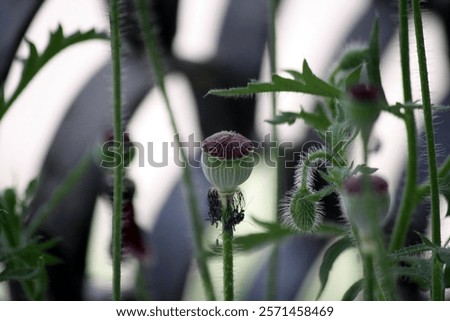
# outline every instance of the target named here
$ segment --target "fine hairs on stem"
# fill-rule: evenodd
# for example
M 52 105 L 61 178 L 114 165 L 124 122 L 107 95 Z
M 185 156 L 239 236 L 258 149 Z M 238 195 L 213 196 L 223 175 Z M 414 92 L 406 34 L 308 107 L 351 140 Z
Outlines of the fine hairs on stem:
M 142 0 L 135 0 L 136 7 L 138 13 L 140 26 L 144 40 L 144 42 L 149 59 L 155 75 L 156 82 L 162 94 L 168 115 L 169 115 L 172 130 L 175 134 L 176 146 L 180 147 L 179 134 L 178 127 L 176 123 L 174 114 L 165 85 L 163 68 L 159 57 L 157 43 L 150 19 L 148 1 Z M 195 253 L 200 274 L 202 278 L 206 296 L 208 300 L 215 300 L 215 294 L 208 266 L 206 260 L 206 255 L 203 246 L 203 225 L 201 221 L 199 207 L 197 203 L 197 199 L 195 193 L 195 188 L 192 177 L 191 168 L 188 166 L 183 166 L 183 180 L 188 196 L 190 217 L 193 230 Z M 178 148 L 182 162 L 188 165 L 187 157 L 183 148 Z
M 438 176 L 433 121 L 432 116 L 430 91 L 429 86 L 427 64 L 424 37 L 423 26 L 419 0 L 413 0 L 413 12 L 417 50 L 422 98 L 424 119 L 428 161 L 430 184 L 431 210 L 431 234 L 432 242 L 436 247 L 441 247 L 441 233 L 439 201 L 439 195 Z M 432 279 L 431 296 L 433 300 L 444 300 L 443 271 L 443 265 L 439 260 L 435 253 L 433 259 Z
M 268 43 L 271 75 L 277 73 L 276 35 L 276 14 L 279 0 L 267 0 L 269 3 L 269 32 Z M 279 251 L 279 244 L 274 244 L 269 260 L 269 267 L 267 279 L 267 287 L 266 300 L 276 300 L 277 296 L 276 290 L 277 286 L 278 259 Z M 278 127 L 274 124 L 271 126 L 272 138 L 276 146 L 275 150 L 276 168 L 276 175 L 275 180 L 276 186 L 275 205 L 277 209 L 280 204 L 281 194 L 281 182 L 283 169 L 281 165 L 280 153 L 278 141 Z M 272 111 L 272 117 L 275 118 L 277 114 L 277 100 L 276 93 L 272 93 L 271 97 Z M 279 222 L 279 216 L 275 213 L 275 220 Z
M 119 0 L 110 0 L 110 12 L 111 46 L 113 74 L 113 120 L 114 140 L 122 142 L 122 124 L 121 109 L 122 105 L 121 88 L 121 73 L 120 50 L 119 15 Z M 112 234 L 113 240 L 113 300 L 121 300 L 121 234 L 122 212 L 122 190 L 123 168 L 124 164 L 120 161 L 123 159 L 123 148 L 118 148 L 119 155 L 116 159 L 117 162 L 114 169 L 114 191 L 113 214 L 113 230 Z

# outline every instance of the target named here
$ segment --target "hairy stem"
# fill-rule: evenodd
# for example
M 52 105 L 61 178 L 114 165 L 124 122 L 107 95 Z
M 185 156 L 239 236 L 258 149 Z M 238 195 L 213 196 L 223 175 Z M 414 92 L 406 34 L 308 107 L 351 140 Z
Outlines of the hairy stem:
M 195 192 L 195 188 L 188 160 L 184 150 L 180 146 L 180 141 L 178 127 L 176 123 L 173 110 L 167 92 L 164 80 L 164 73 L 158 52 L 158 47 L 150 19 L 148 1 L 142 0 L 135 0 L 138 13 L 140 26 L 142 31 L 145 45 L 155 76 L 156 82 L 163 96 L 167 112 L 169 116 L 172 130 L 175 134 L 175 142 L 179 150 L 181 161 L 187 165 L 183 167 L 183 181 L 187 191 L 191 222 L 193 230 L 194 238 L 195 254 L 200 274 L 202 278 L 207 300 L 215 300 L 215 296 L 210 274 L 206 260 L 206 255 L 203 246 L 203 225 L 200 217 L 200 213 Z
M 115 159 L 114 176 L 114 191 L 113 214 L 113 230 L 112 234 L 113 240 L 113 300 L 121 300 L 121 233 L 122 211 L 122 191 L 123 169 L 123 148 L 119 148 L 118 155 L 120 156 Z M 113 71 L 113 119 L 114 141 L 122 142 L 122 136 L 121 109 L 122 105 L 121 96 L 121 73 L 120 50 L 119 15 L 119 0 L 110 0 L 110 18 L 111 40 L 112 65 Z
M 222 235 L 223 247 L 222 245 L 223 255 L 223 284 L 224 300 L 229 301 L 234 301 L 234 282 L 233 259 L 233 225 L 228 223 L 232 214 L 231 203 L 234 195 L 224 194 L 220 195 L 222 206 L 222 226 L 223 230 Z
M 374 301 L 375 299 L 375 272 L 373 266 L 373 258 L 369 255 L 363 255 L 362 259 L 363 259 L 364 284 L 364 300 L 367 301 Z
M 427 146 L 428 161 L 430 182 L 431 214 L 431 235 L 433 244 L 439 247 L 441 246 L 440 215 L 439 202 L 439 197 L 438 176 L 434 134 L 430 93 L 427 66 L 422 19 L 419 0 L 413 0 L 413 11 L 419 68 L 424 117 L 425 131 Z M 438 260 L 436 256 L 433 257 L 432 286 L 431 294 L 433 300 L 444 300 L 444 289 L 442 285 L 443 273 L 443 266 Z
M 269 33 L 268 42 L 270 65 L 271 74 L 277 73 L 276 36 L 276 13 L 279 1 L 280 0 L 269 0 Z M 278 259 L 279 251 L 279 245 L 275 244 L 272 249 L 269 259 L 269 263 L 266 298 L 268 300 L 276 300 L 277 295 L 276 291 L 277 287 Z M 275 178 L 276 186 L 276 191 L 275 204 L 278 209 L 280 203 L 281 193 L 282 170 L 278 140 L 278 130 L 275 124 L 272 127 L 272 138 L 275 143 L 276 176 Z M 272 118 L 275 119 L 277 112 L 277 100 L 276 93 L 272 93 L 271 97 L 272 109 Z M 274 218 L 278 221 L 279 219 L 278 215 Z M 279 213 L 276 209 L 275 213 Z
M 417 146 L 416 123 L 413 110 L 405 110 L 404 120 L 407 134 L 408 158 L 406 173 L 405 188 L 402 198 L 399 213 L 396 220 L 390 244 L 390 250 L 394 251 L 402 247 L 406 239 L 406 237 L 411 221 L 415 204 L 414 200 L 417 192 Z M 411 78 L 410 71 L 409 40 L 407 2 L 407 0 L 399 0 L 400 38 L 399 36 L 400 46 L 400 53 L 402 74 L 404 103 L 412 102 Z

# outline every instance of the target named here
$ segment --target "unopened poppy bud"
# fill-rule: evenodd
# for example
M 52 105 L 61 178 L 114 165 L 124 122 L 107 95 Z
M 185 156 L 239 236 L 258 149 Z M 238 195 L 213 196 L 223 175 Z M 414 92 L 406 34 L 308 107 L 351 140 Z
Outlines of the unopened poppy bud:
M 364 84 L 357 84 L 350 88 L 343 101 L 344 112 L 347 119 L 356 125 L 362 128 L 362 127 L 371 126 L 377 119 L 381 110 L 379 91 L 375 86 Z
M 379 227 L 382 220 L 389 210 L 390 198 L 388 191 L 388 183 L 382 177 L 375 175 L 360 175 L 348 178 L 344 183 L 341 192 L 341 202 L 344 212 L 351 224 L 357 227 L 360 232 L 364 234 L 371 233 L 374 229 L 372 225 L 377 223 Z
M 219 193 L 231 193 L 236 191 L 237 187 L 246 181 L 250 176 L 254 166 L 254 157 L 253 152 L 254 148 L 250 140 L 239 134 L 231 131 L 221 131 L 205 139 L 202 145 L 202 155 L 201 164 L 204 175 L 211 184 L 216 187 Z
M 311 231 L 318 226 L 322 219 L 323 213 L 319 200 L 321 199 L 316 196 L 318 195 L 312 194 L 307 188 L 300 188 L 289 198 L 289 202 L 283 217 L 284 222 L 295 229 L 302 231 Z

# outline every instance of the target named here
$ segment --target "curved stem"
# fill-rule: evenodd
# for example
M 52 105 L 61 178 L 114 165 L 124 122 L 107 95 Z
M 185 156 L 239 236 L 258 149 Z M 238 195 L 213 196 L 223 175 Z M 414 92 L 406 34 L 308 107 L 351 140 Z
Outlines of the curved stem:
M 121 233 L 122 211 L 122 190 L 123 168 L 123 148 L 119 148 L 119 157 L 115 158 L 114 177 L 114 191 L 113 214 L 113 230 L 112 234 L 113 240 L 113 300 L 120 300 L 121 296 Z M 110 0 L 110 17 L 111 39 L 112 64 L 113 70 L 113 117 L 114 141 L 122 142 L 121 104 L 121 74 L 120 51 L 119 16 L 118 0 Z
M 408 156 L 405 185 L 405 189 L 402 198 L 399 213 L 396 220 L 390 244 L 390 250 L 394 251 L 402 247 L 406 239 L 406 237 L 411 221 L 415 204 L 414 200 L 417 193 L 417 148 L 416 123 L 413 110 L 406 110 L 404 118 L 407 136 Z M 404 103 L 412 102 L 411 76 L 410 71 L 409 40 L 408 21 L 407 0 L 399 0 L 400 40 L 400 51 L 403 87 Z
M 390 251 L 395 251 L 399 249 L 404 245 L 408 231 L 410 226 L 416 203 L 415 201 L 417 193 L 417 147 L 416 128 L 416 124 L 413 111 L 405 111 L 405 122 L 408 146 L 408 160 L 406 172 L 405 189 L 402 198 L 398 215 L 395 224 L 390 244 Z
M 207 265 L 205 252 L 203 248 L 203 225 L 200 217 L 200 213 L 195 192 L 195 187 L 192 176 L 191 169 L 185 151 L 180 146 L 180 141 L 178 127 L 176 123 L 172 107 L 166 89 L 164 79 L 164 73 L 157 49 L 157 43 L 153 31 L 149 16 L 149 8 L 146 0 L 135 0 L 136 5 L 139 17 L 139 21 L 143 35 L 144 41 L 155 76 L 156 82 L 162 94 L 170 121 L 172 130 L 175 134 L 174 138 L 176 145 L 179 149 L 180 156 L 181 160 L 185 166 L 183 166 L 183 181 L 188 195 L 188 199 L 190 216 L 194 237 L 195 254 L 200 274 L 202 278 L 205 291 L 208 300 L 215 300 L 215 295 L 209 270 Z
M 413 0 L 413 11 L 419 68 L 423 107 L 425 130 L 427 146 L 428 161 L 430 181 L 431 211 L 431 234 L 433 244 L 439 247 L 441 246 L 440 215 L 439 202 L 439 197 L 438 176 L 434 134 L 430 93 L 426 57 L 422 19 L 419 0 Z M 443 266 L 438 261 L 437 257 L 433 257 L 434 265 L 432 276 L 432 289 L 431 294 L 433 300 L 443 300 L 444 296 L 444 288 L 442 287 L 443 271 Z

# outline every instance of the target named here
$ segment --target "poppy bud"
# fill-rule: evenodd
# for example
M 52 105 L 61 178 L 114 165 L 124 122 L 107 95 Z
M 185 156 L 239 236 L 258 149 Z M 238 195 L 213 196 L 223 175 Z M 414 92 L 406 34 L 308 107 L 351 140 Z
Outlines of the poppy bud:
M 370 238 L 374 235 L 374 231 L 380 230 L 382 220 L 389 210 L 390 198 L 388 191 L 388 183 L 382 177 L 375 175 L 361 175 L 348 178 L 344 183 L 341 192 L 341 203 L 344 214 L 352 225 L 357 228 L 361 238 Z
M 301 231 L 311 231 L 318 226 L 322 219 L 323 213 L 319 200 L 320 200 L 317 195 L 313 194 L 306 188 L 300 188 L 295 192 L 293 193 L 289 200 L 282 218 L 286 224 Z

